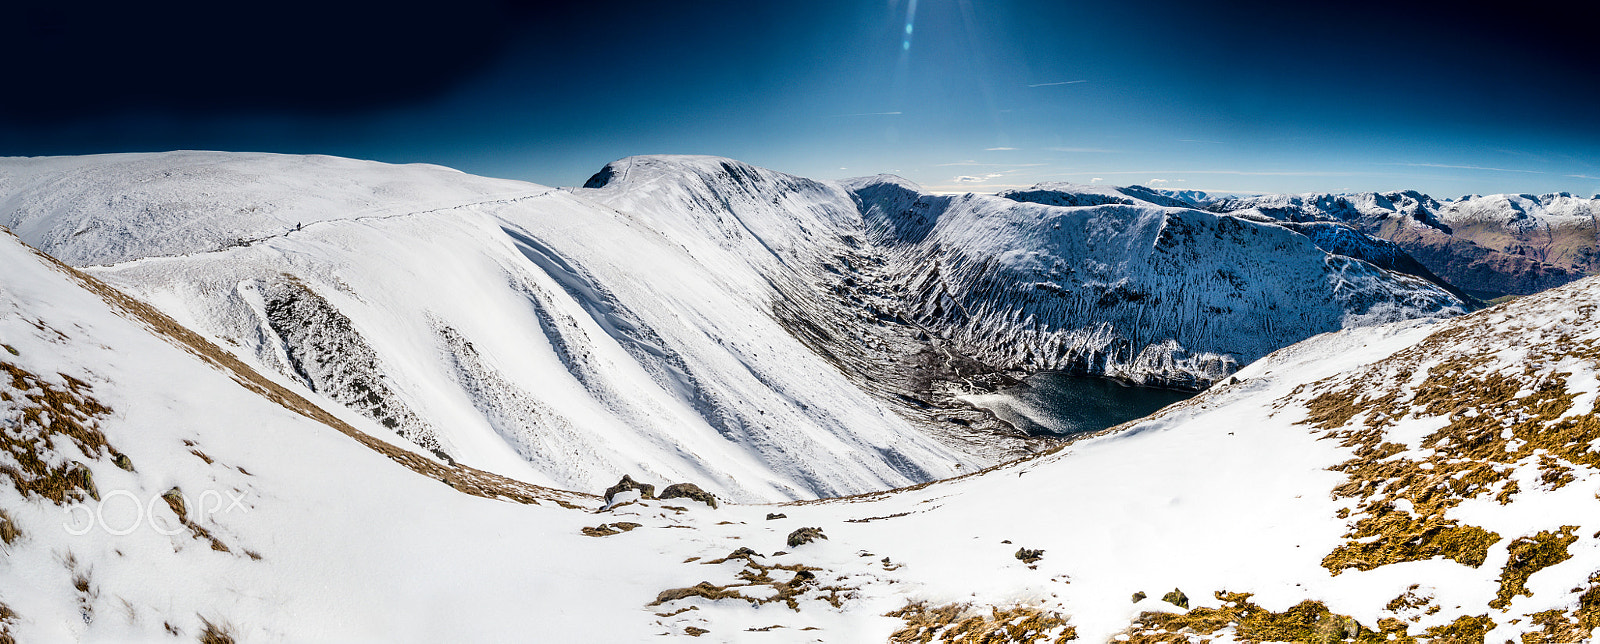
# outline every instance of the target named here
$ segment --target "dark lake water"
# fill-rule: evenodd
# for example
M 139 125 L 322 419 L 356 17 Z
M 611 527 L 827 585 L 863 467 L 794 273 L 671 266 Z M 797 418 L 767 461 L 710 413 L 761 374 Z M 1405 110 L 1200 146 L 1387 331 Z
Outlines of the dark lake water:
M 1193 397 L 1197 392 L 1128 385 L 1112 379 L 1088 376 L 1078 376 L 1046 372 L 1028 377 L 1024 384 L 998 393 L 966 397 L 966 401 L 989 410 L 1002 419 L 1033 435 L 1061 435 L 1096 431 L 1148 415 L 1166 406 Z

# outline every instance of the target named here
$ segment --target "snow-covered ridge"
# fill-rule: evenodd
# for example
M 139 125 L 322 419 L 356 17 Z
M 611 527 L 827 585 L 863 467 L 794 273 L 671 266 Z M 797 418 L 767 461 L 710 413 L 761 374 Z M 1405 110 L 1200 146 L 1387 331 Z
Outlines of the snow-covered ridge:
M 1063 369 L 1200 388 L 1279 346 L 1344 326 L 1460 312 L 1460 300 L 1424 282 L 1319 249 L 1312 238 L 1269 223 L 1144 203 L 1077 208 L 1024 204 L 996 197 L 932 198 L 902 179 L 819 182 L 712 156 L 636 156 L 609 164 L 583 188 L 556 190 L 534 184 L 479 178 L 431 166 L 397 166 L 324 157 L 188 152 L 6 161 L 0 164 L 0 214 L 26 240 L 130 292 L 317 399 L 342 405 L 438 457 L 552 487 L 599 491 L 623 474 L 696 481 L 712 493 L 738 501 L 814 498 L 872 491 L 956 475 L 1038 446 L 953 397 L 999 370 Z
M 94 275 L 137 294 L 260 366 L 298 382 L 308 394 L 339 402 L 446 458 L 537 483 L 573 489 L 600 490 L 624 473 L 694 481 L 726 499 L 773 500 L 845 494 L 926 481 L 992 462 L 991 457 L 952 451 L 851 383 L 788 334 L 770 313 L 776 268 L 814 252 L 807 237 L 782 221 L 735 222 L 718 203 L 673 209 L 654 219 L 625 215 L 583 197 L 533 184 L 476 178 L 444 170 L 292 156 L 181 152 L 170 175 L 155 169 L 164 155 L 47 160 L 23 173 L 29 187 L 0 199 L 34 206 L 20 235 L 93 268 Z M 144 202 L 116 198 L 132 184 L 187 205 L 195 194 L 226 208 L 175 207 L 146 222 Z M 797 182 L 796 204 L 819 200 L 804 190 L 828 191 L 843 205 L 806 227 L 834 237 L 826 219 L 853 213 L 848 196 L 834 186 Z M 256 239 L 217 249 L 178 232 L 195 228 L 247 232 Z M 54 198 L 48 169 L 65 164 L 75 199 Z M 700 234 L 685 215 L 725 228 L 723 237 Z M 402 195 L 393 200 L 375 216 L 372 194 Z M 306 213 L 318 216 L 302 226 L 285 223 Z M 435 192 L 415 174 L 446 183 Z M 256 211 L 234 205 L 269 203 Z
M 1586 198 L 1565 193 L 1472 195 L 1442 201 L 1416 191 L 1369 192 L 1346 194 L 1311 193 L 1235 197 L 1156 191 L 1138 185 L 1125 188 L 1052 183 L 1001 194 L 1013 200 L 1065 205 L 1080 202 L 1113 199 L 1117 203 L 1144 203 L 1173 206 L 1175 197 L 1189 206 L 1222 213 L 1292 222 L 1336 222 L 1397 244 L 1424 266 L 1453 285 L 1486 298 L 1532 293 L 1600 272 L 1600 236 L 1600 195 Z
M 1375 266 L 1360 255 L 1397 269 L 1402 253 L 1352 231 L 1364 244 L 1358 253 L 1331 254 L 1318 246 L 1338 246 L 1322 231 L 1128 199 L 1112 188 L 1067 199 L 1058 192 L 1034 191 L 1026 197 L 1089 205 L 1059 206 L 977 195 L 932 196 L 906 184 L 864 179 L 848 183 L 860 199 L 875 240 L 896 250 L 897 290 L 910 317 L 952 339 L 966 352 L 992 365 L 1029 370 L 1050 369 L 1111 375 L 1146 383 L 1201 387 L 1274 350 L 1315 334 L 1351 326 L 1408 318 L 1459 315 L 1468 305 L 1440 285 Z
M 1124 187 L 1100 184 L 1076 184 L 1064 182 L 1045 182 L 1026 189 L 1015 189 L 1001 192 L 996 195 L 1011 200 L 1061 206 L 1088 206 L 1114 204 L 1132 205 L 1145 204 L 1169 207 L 1198 207 L 1208 202 L 1210 198 L 1206 193 L 1199 191 L 1172 191 L 1136 185 Z
M 34 158 L 0 158 L 0 223 L 42 250 L 74 266 L 115 264 L 141 258 L 206 252 L 248 243 L 324 221 L 388 216 L 468 203 L 504 200 L 548 191 L 544 186 L 475 176 L 440 166 L 422 164 L 396 165 L 319 155 L 185 152 Z
M 1229 212 L 1257 212 L 1281 219 L 1340 221 L 1369 233 L 1395 241 L 1425 265 L 1458 287 L 1490 297 L 1506 294 L 1524 295 L 1600 272 L 1600 235 L 1600 198 L 1583 198 L 1564 193 L 1540 195 L 1472 195 L 1442 202 L 1415 192 L 1343 195 L 1285 195 L 1233 200 L 1217 200 L 1206 207 Z

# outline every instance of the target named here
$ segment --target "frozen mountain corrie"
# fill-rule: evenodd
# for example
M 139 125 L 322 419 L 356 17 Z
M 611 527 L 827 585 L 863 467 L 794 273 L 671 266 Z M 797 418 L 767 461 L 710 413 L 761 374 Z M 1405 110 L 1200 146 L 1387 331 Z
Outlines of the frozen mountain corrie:
M 1417 317 L 1449 317 L 1471 307 L 1437 280 L 1396 272 L 1392 247 L 1387 262 L 1375 252 L 1355 252 L 1383 244 L 1353 230 L 1323 231 L 1213 213 L 1188 207 L 1178 197 L 1135 191 L 1162 203 L 1129 198 L 1123 189 L 1084 193 L 1028 193 L 1040 203 L 983 195 L 933 196 L 902 180 L 876 177 L 846 181 L 860 200 L 873 241 L 890 249 L 900 304 L 908 318 L 946 338 L 968 355 L 994 367 L 1030 371 L 1046 369 L 1113 376 L 1139 383 L 1202 388 L 1271 351 L 1316 334 L 1343 328 Z M 1335 234 L 1358 240 L 1350 249 L 1318 242 Z

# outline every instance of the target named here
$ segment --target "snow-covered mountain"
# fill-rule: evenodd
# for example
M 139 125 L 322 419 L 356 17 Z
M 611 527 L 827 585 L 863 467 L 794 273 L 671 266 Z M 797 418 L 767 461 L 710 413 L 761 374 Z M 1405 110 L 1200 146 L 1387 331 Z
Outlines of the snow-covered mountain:
M 1200 191 L 1172 191 L 1136 185 L 1130 186 L 1117 186 L 1102 184 L 1077 184 L 1066 182 L 1044 182 L 1027 189 L 1016 189 L 999 192 L 998 196 L 1018 201 L 1060 206 L 1090 206 L 1116 204 L 1123 205 L 1153 205 L 1169 207 L 1199 207 L 1208 202 L 1210 196 Z
M 386 434 L 379 421 L 309 394 L 289 376 L 257 370 L 155 309 L 0 234 L 0 410 L 0 634 L 16 641 L 470 641 L 534 639 L 557 641 L 977 641 L 1585 641 L 1600 621 L 1600 281 L 1590 279 L 1448 321 L 1413 320 L 1323 334 L 1273 353 L 1189 401 L 1044 454 L 950 480 L 846 498 L 771 505 L 717 504 L 624 491 L 609 500 L 534 486 L 438 459 Z M 638 475 L 647 484 L 705 482 Z
M 1528 294 L 1600 272 L 1600 258 L 1597 254 L 1597 219 L 1600 215 L 1600 198 L 1585 199 L 1565 193 L 1538 195 L 1474 195 L 1443 202 L 1413 191 L 1384 193 L 1283 195 L 1215 201 L 1206 207 L 1223 212 L 1257 212 L 1280 219 L 1340 221 L 1397 243 L 1424 264 L 1455 285 L 1487 297 Z
M 1324 231 L 1314 227 L 1222 215 L 1186 207 L 1177 196 L 1142 191 L 1161 203 L 1130 199 L 1123 188 L 1073 194 L 1043 189 L 1011 196 L 933 196 L 894 176 L 848 181 L 861 202 L 875 242 L 891 249 L 895 291 L 910 319 L 952 340 L 962 351 L 990 365 L 1026 370 L 1048 369 L 1111 375 L 1143 383 L 1201 387 L 1280 347 L 1329 330 L 1395 320 L 1459 314 L 1468 306 L 1441 284 L 1394 271 L 1405 254 L 1352 230 Z
M 1471 195 L 1444 202 L 1415 191 L 1370 192 L 1347 194 L 1316 193 L 1246 197 L 1213 196 L 1191 191 L 1180 193 L 1146 188 L 1050 183 L 1000 194 L 1014 200 L 1048 204 L 1131 203 L 1186 206 L 1244 217 L 1257 217 L 1289 222 L 1338 222 L 1375 237 L 1390 241 L 1448 283 L 1486 299 L 1507 295 L 1526 295 L 1600 272 L 1600 194 L 1588 199 L 1566 193 Z M 1402 272 L 1421 274 L 1406 266 L 1384 266 Z
M 864 392 L 789 335 L 769 313 L 773 296 L 762 266 L 713 236 L 692 240 L 673 232 L 687 212 L 652 223 L 540 185 L 478 178 L 437 167 L 392 166 L 344 159 L 242 154 L 178 153 L 12 162 L 7 215 L 23 237 L 148 301 L 262 368 L 356 411 L 440 456 L 541 484 L 584 490 L 601 490 L 624 472 L 698 481 L 713 493 L 740 500 L 774 500 L 856 493 L 949 476 L 994 461 L 950 450 Z
M 846 495 L 917 483 L 967 472 L 1041 447 L 957 396 L 1034 369 L 1065 369 L 1153 383 L 1202 386 L 1281 346 L 1343 326 L 1460 313 L 1463 303 L 1435 285 L 1318 248 L 1314 233 L 1191 209 L 1144 205 L 1065 207 L 1025 204 L 994 197 L 936 198 L 897 178 L 818 182 L 715 157 L 634 157 L 609 164 L 582 188 L 564 189 L 473 176 L 434 166 L 395 166 L 327 157 L 187 152 L 0 161 L 0 220 L 31 244 L 133 294 L 309 397 L 348 408 L 445 462 L 458 462 L 541 485 L 598 491 L 626 472 L 666 480 L 693 480 L 724 499 L 766 501 Z M 1195 194 L 1145 192 L 1183 204 Z

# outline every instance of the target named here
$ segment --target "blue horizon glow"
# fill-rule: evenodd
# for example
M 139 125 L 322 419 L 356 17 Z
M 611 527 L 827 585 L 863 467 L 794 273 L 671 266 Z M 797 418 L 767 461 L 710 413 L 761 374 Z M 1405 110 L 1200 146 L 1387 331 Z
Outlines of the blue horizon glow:
M 49 126 L 0 122 L 0 154 L 53 154 L 194 148 L 328 154 L 403 163 L 425 161 L 479 174 L 563 186 L 578 185 L 607 162 L 635 154 L 713 154 L 820 180 L 890 172 L 937 192 L 990 192 L 1049 180 L 1237 193 L 1419 190 L 1442 199 L 1473 193 L 1600 193 L 1600 123 L 1591 117 L 1594 79 L 1546 64 L 1558 51 L 1479 59 L 1431 53 L 1448 42 L 1431 34 L 1461 25 L 1418 25 L 1415 13 L 1377 24 L 1323 26 L 1316 8 L 1252 23 L 1175 2 L 1104 6 L 1032 1 L 888 0 L 759 6 L 737 14 L 737 5 L 619 11 L 614 25 L 540 28 L 510 39 L 502 51 L 437 94 L 344 112 L 274 110 L 166 111 L 135 106 Z M 1383 18 L 1382 8 L 1365 7 L 1366 15 Z

